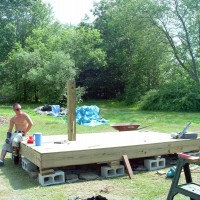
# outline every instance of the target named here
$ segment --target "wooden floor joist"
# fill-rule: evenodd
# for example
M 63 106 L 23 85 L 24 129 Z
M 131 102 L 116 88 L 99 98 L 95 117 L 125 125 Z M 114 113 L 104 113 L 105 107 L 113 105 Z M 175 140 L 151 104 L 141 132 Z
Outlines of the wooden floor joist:
M 127 155 L 123 155 L 123 157 L 122 155 L 125 165 L 126 168 L 130 179 L 133 179 L 134 178 L 132 169 Z

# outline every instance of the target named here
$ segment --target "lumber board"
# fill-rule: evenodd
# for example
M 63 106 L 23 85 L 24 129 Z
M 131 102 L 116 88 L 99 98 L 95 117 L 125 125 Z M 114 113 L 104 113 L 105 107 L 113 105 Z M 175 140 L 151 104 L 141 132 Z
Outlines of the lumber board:
M 68 116 L 68 140 L 71 141 L 75 141 L 76 139 L 76 110 L 76 86 L 74 78 L 73 80 L 69 80 L 67 83 L 67 100 Z
M 124 155 L 122 156 L 124 161 L 125 165 L 126 168 L 130 179 L 133 179 L 134 178 L 133 174 L 133 170 L 132 169 L 127 155 Z
M 116 160 L 118 161 L 111 161 L 106 164 L 111 167 L 118 166 L 120 165 L 120 160 Z
M 40 170 L 40 174 L 42 175 L 46 175 L 53 174 L 55 173 L 54 169 L 49 169 L 45 170 Z
M 40 168 L 41 166 L 41 153 L 29 147 L 24 143 L 22 142 L 20 145 L 20 154 L 26 158 Z

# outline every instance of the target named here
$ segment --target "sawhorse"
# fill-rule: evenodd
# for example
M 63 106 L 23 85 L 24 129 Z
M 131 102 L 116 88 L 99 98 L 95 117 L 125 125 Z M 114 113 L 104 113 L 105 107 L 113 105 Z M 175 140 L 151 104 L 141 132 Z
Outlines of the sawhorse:
M 179 193 L 186 196 L 190 197 L 190 200 L 200 200 L 200 185 L 193 183 L 192 180 L 191 172 L 189 164 L 195 164 L 200 165 L 200 159 L 199 157 L 195 157 L 184 154 L 177 154 L 179 155 L 179 159 L 177 165 L 175 173 L 171 186 L 167 199 L 168 200 L 173 200 L 175 195 Z M 182 169 L 184 170 L 185 180 L 186 180 L 186 184 L 178 185 Z

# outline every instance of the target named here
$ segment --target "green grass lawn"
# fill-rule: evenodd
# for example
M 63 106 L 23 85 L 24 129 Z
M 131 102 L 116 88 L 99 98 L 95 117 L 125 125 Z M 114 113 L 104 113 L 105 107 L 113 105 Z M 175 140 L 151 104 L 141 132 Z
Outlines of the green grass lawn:
M 40 186 L 37 180 L 29 177 L 28 173 L 21 168 L 21 166 L 15 166 L 10 158 L 10 154 L 6 156 L 6 166 L 0 169 L 0 199 L 5 200 L 15 199 L 24 200 L 22 199 L 59 200 L 67 199 L 70 197 L 79 197 L 84 198 L 99 194 L 108 198 L 108 199 L 123 200 L 165 200 L 171 184 L 171 179 L 166 179 L 165 175 L 158 175 L 156 171 L 144 172 L 136 172 L 132 181 L 127 176 L 110 179 L 101 179 L 93 181 L 83 181 L 75 183 L 49 186 L 45 187 Z M 107 124 L 94 127 L 83 126 L 77 125 L 77 134 L 86 133 L 105 132 L 116 131 L 110 127 L 110 123 L 125 122 L 141 123 L 141 127 L 150 126 L 144 130 L 160 131 L 168 134 L 181 131 L 190 120 L 192 123 L 188 131 L 194 131 L 199 133 L 200 129 L 200 117 L 199 113 L 163 112 L 155 112 L 139 111 L 132 107 L 127 107 L 119 103 L 111 101 L 90 101 L 82 105 L 97 105 L 100 109 L 101 116 L 110 121 Z M 54 135 L 67 134 L 67 117 L 59 118 L 35 114 L 33 109 L 40 105 L 31 105 L 22 105 L 23 110 L 28 113 L 29 113 L 34 123 L 33 127 L 29 134 L 32 134 L 36 132 L 41 132 L 45 135 Z M 9 118 L 14 114 L 11 105 L 0 105 L 0 145 L 2 145 L 5 139 L 9 124 Z M 179 195 L 175 199 L 179 200 L 189 199 Z M 198 179 L 198 173 L 195 173 L 195 179 Z M 99 191 L 105 191 L 106 187 L 109 193 L 101 192 Z M 168 168 L 162 169 L 167 172 Z

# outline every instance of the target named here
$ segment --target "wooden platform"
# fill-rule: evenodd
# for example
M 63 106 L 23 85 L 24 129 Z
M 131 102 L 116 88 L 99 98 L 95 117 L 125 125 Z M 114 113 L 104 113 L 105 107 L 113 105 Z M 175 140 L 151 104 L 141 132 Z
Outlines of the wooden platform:
M 114 132 L 100 133 L 78 134 L 76 141 L 67 142 L 67 135 L 43 136 L 42 141 L 42 146 L 36 146 L 33 144 L 27 144 L 24 140 L 21 144 L 20 153 L 29 160 L 40 168 L 40 170 L 50 169 L 58 167 L 87 164 L 98 163 L 108 163 L 112 161 L 118 161 L 122 160 L 122 155 L 127 155 L 129 159 L 146 157 L 170 154 L 182 152 L 187 152 L 196 150 L 199 151 L 200 149 L 200 138 L 194 140 L 182 139 L 171 139 L 170 134 L 158 133 L 159 132 L 137 131 L 126 131 L 124 132 Z

